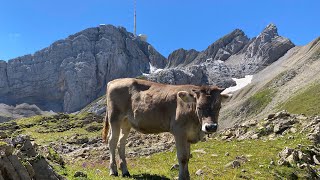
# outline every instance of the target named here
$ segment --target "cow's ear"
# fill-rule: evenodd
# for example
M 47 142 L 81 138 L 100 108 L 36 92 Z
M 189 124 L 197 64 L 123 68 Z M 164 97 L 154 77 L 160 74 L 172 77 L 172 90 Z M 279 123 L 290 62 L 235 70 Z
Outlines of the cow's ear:
M 193 95 L 186 91 L 180 91 L 177 93 L 177 97 L 181 99 L 182 101 L 187 103 L 194 102 L 196 101 Z
M 200 94 L 201 90 L 196 89 L 192 89 L 192 91 L 196 96 L 198 99 L 200 96 Z
M 218 88 L 219 92 L 222 93 L 225 89 L 226 88 Z
M 231 99 L 232 95 L 233 94 L 220 94 L 221 96 L 221 102 L 223 103 Z

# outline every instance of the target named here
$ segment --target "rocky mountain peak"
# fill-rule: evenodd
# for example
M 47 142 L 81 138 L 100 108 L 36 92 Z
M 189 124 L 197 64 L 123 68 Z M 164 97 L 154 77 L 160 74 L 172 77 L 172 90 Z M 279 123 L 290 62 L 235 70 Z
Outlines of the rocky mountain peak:
M 185 65 L 190 63 L 198 56 L 199 52 L 193 49 L 187 50 L 181 48 L 172 52 L 168 57 L 168 62 L 167 67 L 176 67 Z
M 260 35 L 261 36 L 262 34 L 266 34 L 272 37 L 280 36 L 278 34 L 278 30 L 275 24 L 272 23 L 270 24 L 266 27 L 265 28 Z
M 236 29 L 234 30 L 229 34 L 235 37 L 238 36 L 246 36 L 246 35 L 243 30 L 239 29 Z
M 224 87 L 228 87 L 233 84 L 232 77 L 242 77 L 245 75 L 251 75 L 256 73 L 280 58 L 290 49 L 295 45 L 288 39 L 278 35 L 277 28 L 274 24 L 269 24 L 258 36 L 251 39 L 248 38 L 242 30 L 236 29 L 214 42 L 203 51 L 199 52 L 192 52 L 181 49 L 176 50 L 169 55 L 169 62 L 167 68 L 163 71 L 150 77 L 149 79 L 164 83 L 177 84 L 184 84 L 189 83 L 198 85 L 201 84 L 214 84 Z
M 274 24 L 270 24 L 256 37 L 251 39 L 249 43 L 238 53 L 243 55 L 234 57 L 227 60 L 233 64 L 240 64 L 241 67 L 237 67 L 233 69 L 241 69 L 236 73 L 242 73 L 242 75 L 248 74 L 252 74 L 256 73 L 280 58 L 290 49 L 295 46 L 288 38 L 283 37 L 278 34 L 277 28 Z
M 231 56 L 239 52 L 249 41 L 249 39 L 242 30 L 238 29 L 235 30 L 219 39 L 212 44 L 205 50 L 201 52 L 193 62 L 193 64 L 200 64 L 207 61 L 207 59 L 211 58 L 213 60 L 220 60 L 224 61 L 226 60 Z

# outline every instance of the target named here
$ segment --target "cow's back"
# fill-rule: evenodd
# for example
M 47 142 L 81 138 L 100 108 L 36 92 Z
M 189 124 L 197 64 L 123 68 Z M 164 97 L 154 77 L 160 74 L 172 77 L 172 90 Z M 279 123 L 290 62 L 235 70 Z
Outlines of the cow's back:
M 173 86 L 156 83 L 137 79 L 126 78 L 124 79 L 119 79 L 112 81 L 108 83 L 107 91 L 107 95 L 108 111 L 115 111 L 121 115 L 121 117 L 127 118 L 132 126 L 136 129 L 144 133 L 155 133 L 166 132 L 170 131 L 170 121 L 174 119 L 176 106 L 175 96 L 176 92 L 176 88 Z
M 109 82 L 107 86 L 107 94 L 106 92 L 107 104 L 108 110 L 116 111 L 120 111 L 123 113 L 127 111 L 130 106 L 131 98 L 132 94 L 131 90 L 133 86 L 136 82 L 135 79 L 128 78 L 125 78 L 121 79 L 117 79 Z

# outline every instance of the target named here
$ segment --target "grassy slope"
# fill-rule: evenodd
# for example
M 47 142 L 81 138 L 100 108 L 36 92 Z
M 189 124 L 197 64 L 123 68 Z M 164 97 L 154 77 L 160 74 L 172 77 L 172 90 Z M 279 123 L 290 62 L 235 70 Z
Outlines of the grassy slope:
M 286 102 L 282 103 L 278 108 L 281 109 L 285 109 L 289 111 L 290 113 L 294 113 L 298 114 L 303 113 L 307 115 L 315 115 L 319 114 L 320 110 L 320 84 L 314 84 L 309 87 L 301 92 L 297 94 L 290 99 Z
M 189 168 L 192 179 L 240 179 L 238 178 L 270 179 L 274 178 L 276 174 L 286 177 L 295 172 L 302 176 L 305 172 L 295 167 L 269 166 L 270 160 L 278 161 L 277 154 L 286 146 L 294 148 L 298 144 L 302 144 L 306 145 L 310 143 L 303 134 L 289 134 L 284 137 L 279 138 L 275 140 L 252 140 L 238 141 L 234 140 L 229 142 L 220 140 L 211 139 L 206 142 L 202 142 L 192 145 L 192 151 L 202 149 L 207 153 L 204 154 L 193 152 L 193 157 L 190 161 Z M 91 124 L 86 124 L 81 128 L 76 126 L 81 120 L 85 120 L 87 115 L 68 115 L 64 117 L 64 115 L 58 115 L 59 121 L 55 122 L 55 118 L 44 118 L 40 116 L 16 120 L 17 124 L 23 128 L 15 132 L 15 134 L 27 134 L 34 138 L 36 143 L 41 144 L 48 144 L 65 138 L 65 141 L 76 133 L 91 137 L 100 136 L 100 131 L 93 132 L 89 132 L 84 129 Z M 131 173 L 135 179 L 145 179 L 166 177 L 172 179 L 178 176 L 178 170 L 170 170 L 170 166 L 177 163 L 176 152 L 161 152 L 148 157 L 141 157 L 133 158 L 128 160 L 128 166 Z M 65 176 L 69 179 L 75 179 L 73 176 L 76 171 L 82 171 L 88 174 L 88 179 L 96 180 L 109 179 L 123 179 L 121 178 L 113 178 L 109 177 L 107 168 L 108 166 L 108 161 L 99 160 L 91 161 L 67 161 L 65 168 L 55 166 L 59 173 Z M 235 159 L 236 156 L 243 156 L 247 156 L 249 160 L 238 169 L 226 168 L 225 165 Z M 66 127 L 73 127 L 62 132 L 56 132 L 62 124 Z M 200 177 L 194 174 L 199 169 L 203 169 L 204 175 Z M 289 135 L 296 137 L 288 140 Z M 230 156 L 225 156 L 225 152 L 229 152 Z M 45 133 L 41 132 L 43 130 L 49 131 Z M 247 172 L 242 172 L 243 168 Z
M 191 175 L 191 179 L 237 179 L 241 178 L 258 179 L 272 179 L 276 177 L 276 174 L 284 177 L 288 177 L 294 172 L 301 177 L 304 173 L 303 170 L 296 168 L 281 166 L 270 165 L 271 160 L 277 161 L 278 159 L 277 154 L 285 147 L 295 147 L 299 144 L 305 144 L 310 143 L 301 135 L 295 137 L 295 139 L 288 141 L 286 137 L 271 141 L 254 140 L 238 141 L 229 141 L 210 140 L 207 142 L 201 142 L 192 146 L 192 150 L 202 149 L 207 153 L 204 154 L 193 152 L 193 157 L 190 161 L 189 168 Z M 146 179 L 147 177 L 156 179 L 162 177 L 172 179 L 178 176 L 178 170 L 170 170 L 170 167 L 177 162 L 175 152 L 165 152 L 153 155 L 149 157 L 142 157 L 134 159 L 130 159 L 128 162 L 130 171 L 135 179 L 139 178 Z M 68 175 L 66 176 L 70 179 L 76 179 L 71 176 L 77 171 L 82 171 L 87 173 L 89 179 L 99 180 L 106 179 L 113 179 L 108 176 L 108 172 L 106 168 L 108 166 L 107 162 L 102 161 L 93 163 L 85 162 L 78 162 L 72 165 L 68 165 L 66 170 L 64 170 Z M 248 156 L 249 161 L 244 164 L 238 169 L 226 168 L 225 165 L 229 162 L 235 159 L 236 156 L 241 156 L 243 155 Z M 195 175 L 195 173 L 198 169 L 202 169 L 204 171 L 204 175 L 200 177 Z M 225 156 L 225 152 L 229 152 L 230 156 Z M 246 172 L 242 172 L 243 168 Z M 116 180 L 120 178 L 112 178 Z
M 261 112 L 272 100 L 272 96 L 275 94 L 274 90 L 270 88 L 266 88 L 266 89 L 260 91 L 256 93 L 247 100 L 244 102 L 243 106 L 242 110 L 243 109 L 247 115 L 257 114 Z
M 35 116 L 33 117 L 20 119 L 15 121 L 22 128 L 14 133 L 14 135 L 20 134 L 24 134 L 28 135 L 34 139 L 36 143 L 43 145 L 48 144 L 51 142 L 55 142 L 63 138 L 66 140 L 71 137 L 75 135 L 75 134 L 84 135 L 88 137 L 95 137 L 100 136 L 101 133 L 96 131 L 94 132 L 89 132 L 84 129 L 90 125 L 95 125 L 96 122 L 85 125 L 80 125 L 79 121 L 89 117 L 91 114 L 83 114 L 79 115 L 61 115 L 63 116 L 58 115 L 58 119 L 53 118 L 56 116 L 52 116 L 46 119 L 42 116 Z M 99 124 L 100 128 L 103 126 Z

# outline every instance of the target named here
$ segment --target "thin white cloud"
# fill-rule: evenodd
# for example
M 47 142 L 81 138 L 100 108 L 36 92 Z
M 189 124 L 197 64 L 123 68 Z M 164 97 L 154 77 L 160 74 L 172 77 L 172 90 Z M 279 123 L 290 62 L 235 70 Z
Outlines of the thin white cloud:
M 9 33 L 9 37 L 12 38 L 16 39 L 17 38 L 21 37 L 21 33 Z

